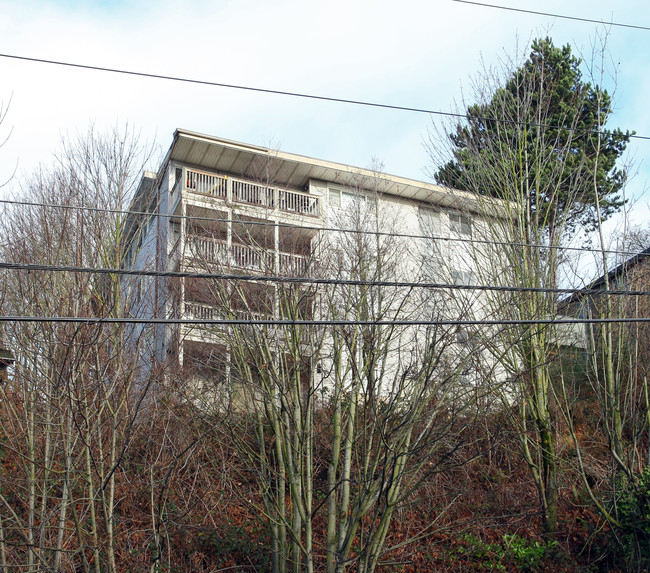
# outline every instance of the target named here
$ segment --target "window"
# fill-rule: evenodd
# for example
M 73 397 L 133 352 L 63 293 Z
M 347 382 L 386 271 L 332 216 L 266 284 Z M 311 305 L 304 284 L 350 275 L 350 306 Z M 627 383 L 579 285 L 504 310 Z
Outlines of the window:
M 141 300 L 142 296 L 142 277 L 136 277 L 134 282 L 132 284 L 132 301 L 131 301 L 133 305 L 137 304 Z
M 452 270 L 452 279 L 454 284 L 461 285 L 466 285 L 470 286 L 475 285 L 475 281 L 474 274 L 470 271 Z
M 420 206 L 418 210 L 418 218 L 420 233 L 423 235 L 430 237 L 438 237 L 440 234 L 440 213 L 432 208 L 428 207 Z
M 469 328 L 465 328 L 459 326 L 456 331 L 456 343 L 469 350 L 473 350 L 476 346 L 476 338 L 477 336 L 475 331 Z
M 457 236 L 461 236 L 472 237 L 472 222 L 469 216 L 457 213 L 451 213 L 449 216 L 450 231 Z
M 345 210 L 350 208 L 357 202 L 365 203 L 366 199 L 365 195 L 330 187 L 329 190 L 329 203 L 330 207 Z
M 178 167 L 175 168 L 174 177 L 174 182 L 172 188 L 172 194 L 179 188 L 181 183 L 182 177 L 182 168 Z
M 442 254 L 440 237 L 441 235 L 440 213 L 431 207 L 420 206 L 418 209 L 418 215 L 419 233 L 424 237 L 429 237 L 420 240 L 420 251 L 422 263 L 422 270 L 426 278 L 430 280 L 436 280 L 440 278 L 441 262 L 441 254 Z
M 340 190 L 336 189 L 331 189 L 330 187 L 329 192 L 329 203 L 330 207 L 335 208 L 341 208 L 341 194 Z
M 176 245 L 180 238 L 181 232 L 181 228 L 179 222 L 170 222 L 170 239 L 172 247 Z
M 147 275 L 141 277 L 141 291 L 143 296 L 151 296 L 150 292 L 155 282 L 155 277 Z
M 361 201 L 361 202 L 365 201 L 365 197 L 348 192 L 342 191 L 341 194 L 341 198 L 340 205 L 342 209 L 348 209 L 353 206 L 356 202 Z

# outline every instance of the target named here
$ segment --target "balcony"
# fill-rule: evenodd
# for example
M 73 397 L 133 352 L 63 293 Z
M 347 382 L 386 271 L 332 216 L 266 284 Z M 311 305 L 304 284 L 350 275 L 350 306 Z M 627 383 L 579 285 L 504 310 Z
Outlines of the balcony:
M 184 309 L 184 318 L 192 320 L 249 320 L 253 321 L 260 320 L 271 320 L 271 314 L 267 313 L 246 311 L 246 310 L 227 309 L 196 302 L 185 302 Z
M 320 197 L 306 193 L 278 188 L 259 184 L 233 177 L 217 175 L 190 169 L 184 168 L 181 180 L 177 182 L 172 191 L 172 203 L 177 205 L 179 198 L 178 192 L 182 185 L 182 193 L 189 192 L 224 200 L 231 203 L 258 206 L 268 210 L 312 217 L 320 217 L 322 213 Z
M 189 235 L 187 239 L 187 256 L 200 263 L 214 264 L 252 271 L 274 273 L 274 254 L 272 250 L 265 250 L 238 243 L 233 243 L 229 246 L 225 240 L 193 235 Z M 304 255 L 289 253 L 279 253 L 279 273 L 284 276 L 293 276 L 298 277 L 306 275 L 310 257 Z
M 276 205 L 276 189 L 231 178 L 232 190 L 232 200 L 236 202 L 260 206 L 271 209 L 274 209 Z
M 279 253 L 279 272 L 281 276 L 301 277 L 306 276 L 308 270 L 311 257 L 297 254 L 283 253 Z
M 187 190 L 202 194 L 225 199 L 227 196 L 227 178 L 225 177 L 187 169 L 185 171 L 184 184 L 184 190 Z

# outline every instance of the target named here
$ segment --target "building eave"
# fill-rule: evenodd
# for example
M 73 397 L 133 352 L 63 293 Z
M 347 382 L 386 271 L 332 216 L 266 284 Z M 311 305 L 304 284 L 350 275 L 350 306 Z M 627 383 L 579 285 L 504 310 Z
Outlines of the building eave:
M 619 277 L 626 275 L 632 269 L 650 256 L 650 246 L 644 250 L 631 257 L 622 263 L 605 275 L 605 274 L 592 281 L 589 285 L 560 302 L 560 306 L 566 306 L 580 300 L 585 296 L 585 292 L 603 289 L 607 282 L 615 282 Z M 605 279 L 607 276 L 607 281 Z
M 177 128 L 173 142 L 164 162 L 175 161 L 185 164 L 247 178 L 272 181 L 274 185 L 305 190 L 311 180 L 324 181 L 352 188 L 363 188 L 391 195 L 470 212 L 478 212 L 482 202 L 472 193 L 398 176 L 377 172 L 367 169 L 248 144 Z

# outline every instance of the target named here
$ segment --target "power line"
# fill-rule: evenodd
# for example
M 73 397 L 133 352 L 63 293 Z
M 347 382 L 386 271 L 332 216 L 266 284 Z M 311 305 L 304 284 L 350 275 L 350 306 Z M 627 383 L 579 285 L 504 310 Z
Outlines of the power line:
M 58 266 L 52 265 L 0 262 L 0 269 L 55 272 L 86 273 L 104 275 L 145 276 L 168 278 L 192 278 L 225 281 L 262 282 L 285 284 L 318 284 L 322 285 L 376 287 L 411 288 L 422 288 L 436 290 L 457 290 L 526 293 L 571 294 L 596 295 L 650 296 L 650 291 L 617 289 L 619 290 L 528 287 L 499 286 L 495 285 L 477 285 L 448 283 L 401 281 L 380 281 L 353 279 L 341 279 L 306 277 L 288 277 L 273 275 L 246 275 L 231 273 L 217 273 L 182 271 L 163 271 L 98 268 L 75 266 Z
M 588 252 L 627 256 L 631 257 L 638 255 L 640 251 L 629 251 L 583 247 L 575 247 L 559 245 L 551 245 L 520 243 L 508 241 L 503 241 L 435 235 L 427 235 L 355 229 L 301 225 L 268 221 L 249 221 L 225 218 L 217 218 L 202 216 L 168 214 L 155 212 L 136 211 L 84 206 L 66 205 L 4 199 L 0 199 L 0 204 L 49 208 L 68 210 L 84 210 L 92 212 L 151 217 L 172 218 L 182 220 L 213 222 L 230 224 L 234 223 L 246 226 L 265 226 L 289 229 L 348 234 L 353 234 L 432 241 L 442 241 L 460 243 L 480 244 L 498 246 L 538 248 L 561 251 Z
M 104 324 L 158 324 L 212 326 L 492 326 L 547 325 L 580 324 L 639 323 L 650 323 L 650 317 L 626 318 L 576 318 L 557 320 L 552 319 L 502 320 L 383 320 L 291 320 L 273 319 L 269 320 L 245 319 L 210 319 L 134 318 L 43 316 L 0 316 L 0 322 L 71 323 L 78 323 L 90 326 Z
M 613 26 L 650 31 L 650 27 L 629 24 L 623 23 L 609 22 L 602 20 L 591 19 L 572 16 L 562 15 L 555 13 L 549 13 L 499 5 L 490 4 L 469 0 L 451 0 L 455 2 L 504 10 L 551 17 L 570 20 L 601 24 L 609 26 Z
M 113 68 L 29 57 L 10 54 L 0 54 L 0 57 L 25 61 L 112 73 L 202 85 L 292 97 L 377 108 L 459 118 L 460 119 L 467 119 L 467 114 L 413 107 L 387 104 L 342 98 L 263 88 L 188 78 L 143 72 L 139 72 Z M 546 128 L 565 129 L 572 132 L 579 130 L 575 128 L 567 128 L 558 126 L 514 121 L 493 117 L 473 117 L 478 120 L 492 121 L 504 124 Z M 643 136 L 632 134 L 628 137 L 643 140 L 650 140 L 650 136 Z

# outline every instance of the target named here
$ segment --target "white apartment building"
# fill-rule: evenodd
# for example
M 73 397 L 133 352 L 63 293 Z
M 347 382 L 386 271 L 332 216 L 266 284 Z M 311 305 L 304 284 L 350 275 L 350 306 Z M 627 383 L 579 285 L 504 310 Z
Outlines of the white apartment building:
M 479 205 L 471 194 L 396 176 L 178 129 L 158 173 L 145 173 L 134 201 L 127 224 L 128 246 L 124 260 L 124 268 L 244 276 L 245 280 L 230 279 L 215 282 L 214 278 L 133 276 L 125 281 L 132 316 L 202 320 L 349 319 L 343 310 L 347 303 L 323 296 L 319 290 L 329 287 L 309 282 L 309 277 L 412 282 L 449 282 L 471 284 L 475 279 L 476 256 L 468 256 L 472 237 L 480 233 Z M 195 324 L 153 326 L 148 333 L 157 360 L 205 370 L 204 375 L 228 377 L 231 370 L 230 345 L 233 337 L 229 329 Z M 464 303 L 444 304 L 444 311 L 422 302 L 422 290 L 434 301 L 450 295 L 402 286 L 415 303 L 401 304 L 395 286 L 381 292 L 392 292 L 395 299 L 378 314 L 372 314 L 379 302 L 372 301 L 363 320 L 412 320 L 460 316 L 462 304 L 478 304 L 481 294 L 470 290 L 460 292 Z M 274 282 L 274 277 L 307 278 L 290 286 L 302 295 L 294 310 L 286 309 L 278 290 L 287 283 Z M 472 349 L 467 330 L 447 326 L 449 348 L 466 351 Z M 366 273 L 352 258 L 362 244 L 383 249 L 389 254 L 368 256 L 372 269 Z M 327 351 L 331 346 L 326 337 L 318 344 L 322 358 L 311 357 L 311 369 L 325 379 L 329 370 Z M 412 360 L 418 343 L 403 332 L 399 337 L 400 356 L 394 364 Z

